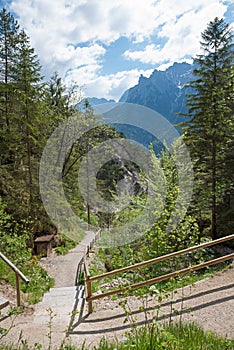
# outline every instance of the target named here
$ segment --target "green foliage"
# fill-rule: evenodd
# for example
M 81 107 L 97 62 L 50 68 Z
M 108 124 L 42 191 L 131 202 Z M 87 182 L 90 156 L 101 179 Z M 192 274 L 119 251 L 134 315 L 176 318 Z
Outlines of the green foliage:
M 30 226 L 31 222 L 24 221 L 20 222 L 16 222 L 16 221 L 12 219 L 11 215 L 7 214 L 5 210 L 5 206 L 2 201 L 0 197 L 0 251 L 4 252 L 7 257 L 20 267 L 24 266 L 24 263 L 30 259 L 31 255 L 30 247 L 28 249 L 28 242 L 30 239 Z
M 23 271 L 26 275 L 30 281 L 27 285 L 22 287 L 22 289 L 24 292 L 29 294 L 28 299 L 29 303 L 35 303 L 39 302 L 41 298 L 44 294 L 46 292 L 54 285 L 54 281 L 43 268 L 38 265 L 37 260 L 35 257 L 28 262 L 23 270 Z
M 38 172 L 39 162 L 42 150 L 45 144 L 45 137 L 48 130 L 49 119 L 50 115 L 44 115 L 45 110 L 42 95 L 42 79 L 40 71 L 41 67 L 33 49 L 30 46 L 29 38 L 14 19 L 12 15 L 4 9 L 0 12 L 0 29 L 1 45 L 0 70 L 5 73 L 0 77 L 0 152 L 0 193 L 7 207 L 8 212 L 18 221 L 33 219 L 32 223 L 36 231 L 40 221 L 39 216 L 41 212 L 45 216 L 41 207 L 38 182 Z
M 234 130 L 233 87 L 233 69 L 234 65 L 233 44 L 233 34 L 229 25 L 222 19 L 216 18 L 210 22 L 202 34 L 201 48 L 203 52 L 195 58 L 196 67 L 194 73 L 196 79 L 189 84 L 192 91 L 187 97 L 187 104 L 189 108 L 189 121 L 184 124 L 184 140 L 188 144 L 194 167 L 195 172 L 194 195 L 193 205 L 191 207 L 192 213 L 196 216 L 201 230 L 207 229 L 213 239 L 217 238 L 222 235 L 221 227 L 218 223 L 220 214 L 219 212 L 225 208 L 224 202 L 229 198 L 229 210 L 230 208 L 230 199 L 233 194 L 233 177 L 229 170 L 233 173 L 233 136 Z
M 110 270 L 159 256 L 203 242 L 212 222 L 212 237 L 216 237 L 218 208 L 225 218 L 231 217 L 230 199 L 233 193 L 233 157 L 230 157 L 233 147 L 233 51 L 232 34 L 229 27 L 223 20 L 215 19 L 202 34 L 202 47 L 205 53 L 196 58 L 197 67 L 194 72 L 197 79 L 189 84 L 195 93 L 188 96 L 190 123 L 184 128 L 184 138 L 190 147 L 195 169 L 195 196 L 190 211 L 170 234 L 166 230 L 179 194 L 178 175 L 174 158 L 165 148 L 158 160 L 151 146 L 152 165 L 148 178 L 134 162 L 122 160 L 120 165 L 117 152 L 115 159 L 103 165 L 97 175 L 97 188 L 102 197 L 112 205 L 112 201 L 118 196 L 118 183 L 129 176 L 136 179 L 130 203 L 122 210 L 113 214 L 98 212 L 91 209 L 88 200 L 83 200 L 77 181 L 77 174 L 86 154 L 104 141 L 121 136 L 107 124 L 93 128 L 96 121 L 91 106 L 85 101 L 85 112 L 77 111 L 74 106 L 79 98 L 79 89 L 75 85 L 68 90 L 56 72 L 48 83 L 42 83 L 40 63 L 27 35 L 19 26 L 10 13 L 3 9 L 0 13 L 0 67 L 2 74 L 0 78 L 0 198 L 0 249 L 30 278 L 30 285 L 21 287 L 31 294 L 32 301 L 36 301 L 53 282 L 43 269 L 38 266 L 36 258 L 32 260 L 32 250 L 35 233 L 42 232 L 53 226 L 44 209 L 40 198 L 38 174 L 40 159 L 47 139 L 58 125 L 70 117 L 77 118 L 77 126 L 89 130 L 74 143 L 66 154 L 62 172 L 63 187 L 66 198 L 76 215 L 90 224 L 97 225 L 107 228 L 133 222 L 145 206 L 147 194 L 147 181 L 153 184 L 155 204 L 145 221 L 146 227 L 149 216 L 157 218 L 153 226 L 141 237 L 132 242 L 117 248 L 100 250 L 99 255 L 103 265 Z M 203 251 L 198 254 L 188 255 L 163 263 L 144 268 L 134 273 L 125 274 L 126 279 L 141 281 L 143 277 L 152 277 L 171 270 L 203 261 L 210 252 Z M 12 272 L 0 261 L 0 277 L 14 284 Z M 66 240 L 56 249 L 58 254 L 65 254 L 76 243 Z M 70 136 L 78 131 L 70 128 L 68 123 L 66 133 Z M 165 177 L 166 197 L 160 192 Z M 59 142 L 61 152 L 66 145 L 67 139 Z M 57 201 L 57 209 L 61 209 L 64 203 Z M 160 168 L 163 168 L 164 178 L 160 175 Z
M 65 193 L 68 200 L 74 211 L 78 216 L 89 224 L 94 225 L 99 225 L 103 226 L 107 225 L 110 218 L 106 213 L 97 213 L 90 209 L 88 202 L 88 199 L 83 200 L 76 178 L 81 165 L 87 153 L 96 147 L 101 143 L 107 140 L 119 137 L 119 134 L 112 128 L 106 125 L 101 125 L 94 127 L 96 120 L 90 107 L 87 108 L 84 114 L 76 112 L 77 120 L 77 125 L 80 125 L 81 129 L 84 128 L 88 129 L 89 131 L 83 134 L 73 145 L 65 160 L 63 170 L 63 180 Z M 97 186 L 100 193 L 108 196 L 108 200 L 110 200 L 115 182 L 116 171 L 108 164 L 101 168 L 97 176 Z M 87 192 L 87 197 L 92 196 L 93 189 L 88 185 Z M 96 161 L 90 158 L 86 160 L 87 166 L 92 167 L 92 163 Z M 83 175 L 89 179 L 89 173 Z
M 140 328 L 134 328 L 131 332 L 125 333 L 121 340 L 110 341 L 103 337 L 98 345 L 94 346 L 94 350 L 125 350 L 129 349 L 142 350 L 221 350 L 234 350 L 234 341 L 218 337 L 213 332 L 209 331 L 205 332 L 202 328 L 194 323 L 178 323 L 162 324 L 154 323 Z M 0 350 L 35 350 L 43 347 L 39 344 L 35 344 L 34 348 L 28 345 L 27 341 L 23 341 L 21 345 L 16 346 L 12 345 L 5 345 L 3 341 L 0 346 Z M 87 350 L 92 349 L 83 344 L 80 348 L 71 344 L 67 344 L 63 341 L 59 347 L 53 349 L 68 350 Z M 49 332 L 47 336 L 51 345 L 51 324 L 49 324 Z M 8 331 L 4 329 L 0 329 L 0 333 L 4 334 Z M 52 348 L 50 344 L 49 349 Z
M 20 314 L 21 310 L 20 311 L 20 307 L 14 307 L 10 308 L 10 309 L 8 313 L 8 316 L 16 315 Z
M 65 236 L 63 236 L 59 238 L 61 241 L 59 246 L 55 248 L 56 253 L 60 255 L 64 255 L 68 253 L 68 251 L 76 246 L 78 242 L 69 239 Z
M 105 263 L 108 270 L 116 269 L 170 253 L 201 243 L 202 239 L 199 230 L 198 225 L 194 217 L 190 215 L 186 215 L 182 221 L 178 224 L 177 228 L 168 233 L 165 229 L 168 223 L 178 195 L 178 190 L 177 175 L 174 160 L 167 151 L 164 151 L 161 156 L 160 162 L 163 169 L 166 182 L 167 191 L 164 206 L 160 217 L 156 220 L 154 224 L 143 236 L 131 243 L 118 247 L 112 247 L 111 249 L 99 250 L 99 256 Z M 145 268 L 141 268 L 139 272 L 131 274 L 134 281 L 139 281 L 144 276 L 153 277 L 166 270 L 170 270 L 171 268 L 178 269 L 186 264 L 190 264 L 198 261 L 197 257 L 191 255 L 188 257 L 177 258 L 169 263 L 165 262 L 156 264 Z M 142 201 L 138 199 L 138 202 L 136 202 L 136 207 L 128 209 L 128 220 L 131 220 L 137 211 L 142 209 L 137 206 Z M 157 215 L 159 199 L 156 200 L 155 212 L 151 212 L 150 215 Z M 156 174 L 158 165 L 155 160 L 154 169 Z M 119 225 L 124 221 L 119 216 Z M 152 154 L 153 158 L 156 155 Z
M 30 222 L 25 222 L 19 223 L 15 222 L 11 216 L 5 212 L 5 207 L 2 202 L 0 197 L 0 251 L 4 252 L 5 256 L 23 272 L 30 281 L 28 285 L 25 285 L 22 281 L 21 286 L 22 291 L 29 293 L 29 302 L 38 302 L 41 296 L 52 286 L 54 282 L 47 272 L 38 265 L 36 257 L 32 258 L 31 250 L 28 243 L 31 237 L 30 232 Z M 0 259 L 0 280 L 3 280 L 15 286 L 15 273 Z

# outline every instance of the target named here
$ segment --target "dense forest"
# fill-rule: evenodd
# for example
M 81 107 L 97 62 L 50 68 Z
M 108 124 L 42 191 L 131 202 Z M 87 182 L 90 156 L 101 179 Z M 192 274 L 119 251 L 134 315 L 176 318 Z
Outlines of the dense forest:
M 169 233 L 165 230 L 176 201 L 179 191 L 178 175 L 173 157 L 167 149 L 163 149 L 158 160 L 151 146 L 150 151 L 156 173 L 159 162 L 164 172 L 167 188 L 165 204 L 161 215 L 141 239 L 123 246 L 104 250 L 100 254 L 105 256 L 106 266 L 110 269 L 148 259 L 193 245 L 208 239 L 213 239 L 233 233 L 234 201 L 234 139 L 234 80 L 233 35 L 230 26 L 222 19 L 215 18 L 207 27 L 201 35 L 202 54 L 194 58 L 196 65 L 194 72 L 195 78 L 189 85 L 192 91 L 187 97 L 188 121 L 180 125 L 183 131 L 182 138 L 189 149 L 194 169 L 194 187 L 192 200 L 185 216 L 176 229 Z M 81 92 L 78 86 L 66 87 L 56 72 L 48 82 L 42 77 L 39 59 L 30 44 L 30 39 L 11 14 L 4 9 L 0 13 L 0 197 L 0 250 L 25 270 L 25 261 L 28 261 L 28 273 L 31 265 L 35 238 L 43 234 L 57 232 L 57 228 L 47 214 L 41 201 L 38 176 L 41 157 L 47 141 L 51 134 L 60 123 L 74 116 L 85 124 L 95 122 L 92 109 L 86 100 L 84 110 L 78 110 L 77 105 L 81 100 Z M 75 183 L 78 169 L 84 155 L 96 145 L 110 138 L 125 137 L 106 124 L 89 132 L 74 144 L 66 156 L 62 176 L 66 196 L 76 214 L 88 224 L 98 224 L 105 229 L 125 223 L 138 214 L 145 202 L 145 193 L 144 184 L 135 190 L 133 200 L 126 209 L 114 214 L 96 212 L 84 201 Z M 137 164 L 112 160 L 100 170 L 97 177 L 98 187 L 103 196 L 110 201 L 118 195 L 117 182 L 123 178 L 123 174 L 136 174 L 140 184 L 146 180 Z M 153 276 L 156 272 L 153 267 L 148 273 Z M 157 215 L 157 207 L 151 215 Z M 195 256 L 195 260 L 202 258 Z

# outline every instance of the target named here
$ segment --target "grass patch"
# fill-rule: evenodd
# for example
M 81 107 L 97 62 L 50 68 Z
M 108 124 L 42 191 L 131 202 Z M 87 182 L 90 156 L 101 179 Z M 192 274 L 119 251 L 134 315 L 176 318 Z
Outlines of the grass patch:
M 146 350 L 151 350 L 156 349 L 161 350 L 165 349 L 166 350 L 230 350 L 234 349 L 234 340 L 221 339 L 211 332 L 206 332 L 196 325 L 192 323 L 188 324 L 174 323 L 167 325 L 161 326 L 154 324 L 134 330 L 133 333 L 128 333 L 123 337 L 122 341 L 116 341 L 109 343 L 104 338 L 96 349 L 99 350 L 121 350 L 125 349 Z
M 70 249 L 74 248 L 77 244 L 76 242 L 72 241 L 66 241 L 66 242 L 55 248 L 56 253 L 59 255 L 64 255 L 68 253 Z
M 78 243 L 80 240 L 81 239 L 73 240 L 68 238 L 64 235 L 60 235 L 60 242 L 59 246 L 56 247 L 55 250 L 58 255 L 64 255 L 68 253 L 70 249 L 74 248 Z
M 185 324 L 181 323 L 173 323 L 161 325 L 156 322 L 140 328 L 134 328 L 123 336 L 120 340 L 109 341 L 103 337 L 98 345 L 94 347 L 86 347 L 85 343 L 80 347 L 72 346 L 72 338 L 70 343 L 63 342 L 59 348 L 51 347 L 55 350 L 89 350 L 93 349 L 98 350 L 126 350 L 130 349 L 141 350 L 234 350 L 234 340 L 230 340 L 219 337 L 210 331 L 206 332 L 200 327 L 193 323 L 189 323 Z M 42 348 L 40 344 L 30 347 L 25 340 L 16 346 L 12 345 L 5 345 L 1 342 L 0 350 L 28 350 L 32 349 L 34 350 Z

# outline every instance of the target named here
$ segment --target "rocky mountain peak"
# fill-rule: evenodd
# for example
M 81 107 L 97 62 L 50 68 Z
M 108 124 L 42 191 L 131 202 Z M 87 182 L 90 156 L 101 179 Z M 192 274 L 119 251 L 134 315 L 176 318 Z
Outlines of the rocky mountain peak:
M 136 103 L 150 108 L 157 111 L 165 117 L 172 123 L 174 124 L 182 121 L 181 117 L 178 116 L 178 112 L 186 113 L 186 93 L 188 93 L 188 88 L 184 85 L 193 79 L 193 72 L 194 66 L 184 62 L 182 63 L 175 63 L 164 71 L 162 71 L 155 69 L 149 78 L 145 77 L 141 74 L 137 85 L 125 91 L 119 101 L 120 102 Z

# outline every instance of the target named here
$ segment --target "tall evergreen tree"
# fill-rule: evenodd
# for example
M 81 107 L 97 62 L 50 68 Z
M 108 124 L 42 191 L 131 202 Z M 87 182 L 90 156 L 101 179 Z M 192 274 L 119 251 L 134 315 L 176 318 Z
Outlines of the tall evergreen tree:
M 222 184 L 228 181 L 223 170 L 225 167 L 225 159 L 233 137 L 233 36 L 230 26 L 222 19 L 216 18 L 210 22 L 205 30 L 201 35 L 202 39 L 201 44 L 202 54 L 198 55 L 195 59 L 196 68 L 194 72 L 196 79 L 190 83 L 190 87 L 194 89 L 194 93 L 188 95 L 187 104 L 189 108 L 190 121 L 186 125 L 184 129 L 184 137 L 189 146 L 194 163 L 195 173 L 195 207 L 197 212 L 203 212 L 200 216 L 206 213 L 211 224 L 210 231 L 213 240 L 220 235 L 217 231 L 217 205 L 222 199 L 224 189 Z
M 43 128 L 46 128 L 46 118 L 41 116 L 41 102 L 42 86 L 41 67 L 38 59 L 30 45 L 29 38 L 23 30 L 19 34 L 19 41 L 17 47 L 17 58 L 15 62 L 14 73 L 14 81 L 16 97 L 16 107 L 18 135 L 18 141 L 21 146 L 21 149 L 18 153 L 18 159 L 26 170 L 25 178 L 26 179 L 26 187 L 29 193 L 28 208 L 29 213 L 31 213 L 32 205 L 35 200 L 33 196 L 35 184 L 34 182 L 34 178 L 37 173 L 38 163 L 40 158 L 41 150 L 44 145 L 43 140 Z
M 11 149 L 12 143 L 10 142 L 12 134 L 11 123 L 12 110 L 13 86 L 12 84 L 13 80 L 13 70 L 15 63 L 16 51 L 16 47 L 18 40 L 18 32 L 19 26 L 17 22 L 11 14 L 7 12 L 5 8 L 0 11 L 0 146 L 0 163 L 3 164 L 11 162 L 12 158 L 12 151 Z
M 67 86 L 63 85 L 61 77 L 60 78 L 56 72 L 55 72 L 51 78 L 47 85 L 46 92 L 46 101 L 50 108 L 54 116 L 58 116 L 57 117 L 56 119 L 62 120 L 66 119 L 69 115 L 69 102 L 66 93 L 66 87 Z M 62 117 L 58 118 L 59 114 Z

